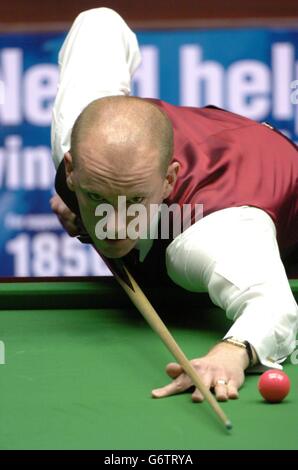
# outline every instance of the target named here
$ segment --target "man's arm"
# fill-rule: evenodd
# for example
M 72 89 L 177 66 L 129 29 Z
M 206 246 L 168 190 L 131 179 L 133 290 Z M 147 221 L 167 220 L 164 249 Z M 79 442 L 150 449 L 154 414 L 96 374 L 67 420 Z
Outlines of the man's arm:
M 141 59 L 136 37 L 121 17 L 114 11 L 108 8 L 95 8 L 83 12 L 76 18 L 59 52 L 59 77 L 58 90 L 53 109 L 53 115 L 51 133 L 52 154 L 56 169 L 62 160 L 64 155 L 70 148 L 70 136 L 73 125 L 78 116 L 91 101 L 102 97 L 114 95 L 129 95 L 131 88 L 131 78 Z
M 173 241 L 167 252 L 168 273 L 175 282 L 184 288 L 195 292 L 203 284 L 208 291 L 212 301 L 226 311 L 227 316 L 235 322 L 225 337 L 233 336 L 250 343 L 261 364 L 265 366 L 280 368 L 279 362 L 294 350 L 298 319 L 298 308 L 290 288 L 280 257 L 276 239 L 274 223 L 266 213 L 258 209 L 250 207 L 241 207 L 219 211 L 204 218 Z M 248 366 L 249 360 L 246 349 L 221 341 L 203 357 L 192 361 L 203 377 L 207 386 L 214 387 L 218 399 L 235 398 L 244 380 L 244 372 Z M 166 369 L 173 380 L 172 384 L 152 392 L 154 396 L 164 396 L 186 390 L 191 384 L 179 366 L 171 364 Z M 197 399 L 199 395 L 195 390 L 193 397 Z

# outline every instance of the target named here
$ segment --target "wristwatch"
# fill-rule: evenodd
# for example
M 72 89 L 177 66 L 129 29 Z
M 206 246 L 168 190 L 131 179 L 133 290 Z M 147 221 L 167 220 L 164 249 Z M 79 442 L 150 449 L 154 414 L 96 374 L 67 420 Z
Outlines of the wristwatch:
M 249 362 L 249 367 L 253 367 L 254 366 L 256 362 L 254 356 L 253 350 L 252 347 L 248 341 L 239 340 L 238 338 L 232 337 L 228 337 L 224 339 L 223 338 L 222 342 L 226 342 L 235 346 L 240 347 L 247 350 L 246 351 L 248 356 Z

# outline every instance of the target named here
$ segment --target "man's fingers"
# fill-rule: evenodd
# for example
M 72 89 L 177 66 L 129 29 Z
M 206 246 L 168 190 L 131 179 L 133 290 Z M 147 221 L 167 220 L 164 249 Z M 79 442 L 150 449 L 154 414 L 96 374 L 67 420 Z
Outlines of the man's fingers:
M 68 233 L 72 237 L 79 235 L 80 231 L 76 223 L 76 215 L 72 212 L 58 195 L 54 195 L 50 200 L 50 204 L 53 211 L 57 216 L 61 224 Z
M 54 195 L 49 201 L 52 209 L 56 214 L 64 218 L 68 218 L 72 221 L 74 221 L 76 217 L 76 213 L 75 215 L 64 202 L 58 195 Z
M 173 362 L 174 363 L 169 363 L 166 367 L 166 372 L 170 378 L 175 379 L 182 373 L 183 373 L 183 369 L 181 365 L 178 364 Z
M 197 402 L 199 403 L 204 401 L 204 398 L 201 392 L 196 388 L 194 392 L 192 394 L 192 400 L 193 402 Z
M 196 388 L 194 392 L 192 394 L 192 401 L 195 402 L 201 402 L 205 399 L 204 398 L 201 392 Z M 201 377 L 204 383 L 209 390 L 212 382 L 211 377 L 209 374 L 204 374 L 206 375 L 201 375 Z
M 239 398 L 239 395 L 238 388 L 234 382 L 235 381 L 230 380 L 228 383 L 227 387 L 228 397 L 230 399 L 235 399 Z
M 226 401 L 229 399 L 236 399 L 239 397 L 238 388 L 232 379 L 225 384 L 217 383 L 214 388 L 215 394 L 218 401 Z
M 51 206 L 55 204 L 55 202 L 57 199 L 57 195 L 56 194 L 52 196 L 49 201 Z
M 73 237 L 77 236 L 80 233 L 77 226 L 74 223 L 66 221 L 64 219 L 59 216 L 58 217 L 58 218 L 61 224 L 70 236 Z
M 213 391 L 217 400 L 220 401 L 226 401 L 230 399 L 237 399 L 239 396 L 239 389 L 243 383 L 244 377 L 242 369 L 239 369 L 238 375 L 229 369 L 229 367 L 218 366 L 212 358 L 207 362 L 207 358 L 191 360 L 191 362 L 207 389 Z M 192 388 L 192 398 L 193 402 L 202 402 L 204 397 L 200 390 L 194 387 L 192 381 L 187 375 L 180 364 L 173 362 L 167 365 L 166 371 L 172 382 L 164 387 L 158 388 L 152 391 L 152 396 L 156 398 L 160 398 L 169 396 L 180 393 Z
M 152 397 L 157 398 L 161 398 L 165 397 L 186 391 L 187 390 L 192 386 L 192 383 L 190 379 L 187 375 L 183 373 L 169 384 L 163 387 L 153 390 L 152 391 Z
M 55 212 L 57 211 L 58 204 L 58 200 L 54 197 L 52 197 L 49 202 L 50 202 L 51 209 Z
M 65 206 L 61 208 L 61 216 L 65 218 L 66 218 L 72 222 L 74 222 L 76 218 L 77 217 L 75 213 L 74 213 L 66 206 Z
M 228 399 L 228 379 L 224 378 L 225 377 L 221 377 L 214 380 L 214 392 L 217 400 L 220 401 L 227 401 Z

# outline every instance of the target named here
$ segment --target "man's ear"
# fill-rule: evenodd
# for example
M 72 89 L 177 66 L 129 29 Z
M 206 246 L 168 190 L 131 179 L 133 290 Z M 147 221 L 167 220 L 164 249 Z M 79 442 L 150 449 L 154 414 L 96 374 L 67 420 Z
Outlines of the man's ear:
M 68 188 L 72 191 L 74 191 L 73 174 L 73 166 L 72 157 L 70 152 L 66 152 L 64 156 L 64 161 L 66 177 L 66 181 Z
M 174 162 L 169 165 L 166 176 L 165 183 L 165 187 L 163 197 L 165 199 L 169 196 L 173 189 L 176 182 L 178 173 L 180 166 L 179 162 Z

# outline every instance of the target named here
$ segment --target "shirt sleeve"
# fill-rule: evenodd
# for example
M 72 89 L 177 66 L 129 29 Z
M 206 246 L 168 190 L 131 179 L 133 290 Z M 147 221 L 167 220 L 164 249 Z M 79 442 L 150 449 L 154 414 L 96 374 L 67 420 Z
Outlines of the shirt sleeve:
M 120 16 L 114 11 L 108 8 L 95 8 L 81 13 L 74 22 L 59 52 L 59 73 L 58 89 L 53 109 L 51 136 L 53 157 L 56 169 L 70 147 L 70 140 L 71 130 L 76 119 L 84 108 L 92 101 L 102 97 L 114 95 L 129 95 L 131 90 L 131 79 L 134 72 L 140 63 L 141 59 L 138 43 L 135 35 Z
M 274 223 L 267 213 L 257 208 L 245 206 L 221 210 L 203 218 L 175 239 L 167 249 L 167 265 L 168 273 L 172 280 L 188 290 L 196 292 L 204 288 L 208 290 L 211 300 L 226 312 L 227 317 L 234 323 L 224 337 L 234 336 L 240 340 L 247 340 L 255 349 L 261 364 L 266 367 L 281 368 L 280 363 L 295 349 L 298 324 L 298 308 L 287 279 L 286 273 L 280 257 Z

